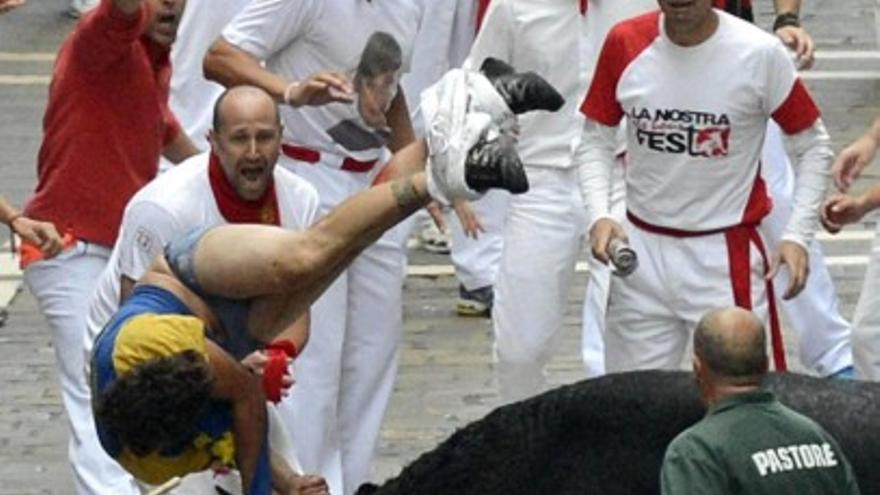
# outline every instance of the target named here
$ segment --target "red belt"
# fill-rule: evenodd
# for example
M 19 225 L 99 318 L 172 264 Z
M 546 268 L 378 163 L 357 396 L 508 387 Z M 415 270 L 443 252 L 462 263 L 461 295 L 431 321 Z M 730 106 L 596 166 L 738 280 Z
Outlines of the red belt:
M 318 163 L 321 159 L 321 152 L 308 148 L 285 144 L 281 144 L 282 152 L 287 156 L 296 160 L 311 163 Z M 348 157 L 343 159 L 340 169 L 351 172 L 360 173 L 370 172 L 378 160 L 361 161 Z
M 627 217 L 633 225 L 643 230 L 656 234 L 682 238 L 703 236 L 724 233 L 728 251 L 729 269 L 735 304 L 745 309 L 752 310 L 751 286 L 750 245 L 755 244 L 762 258 L 765 274 L 769 272 L 769 262 L 764 242 L 757 229 L 757 224 L 745 224 L 704 231 L 689 231 L 657 226 L 644 221 L 627 210 Z M 770 322 L 770 333 L 774 364 L 776 371 L 787 370 L 784 348 L 773 283 L 768 279 L 765 284 Z

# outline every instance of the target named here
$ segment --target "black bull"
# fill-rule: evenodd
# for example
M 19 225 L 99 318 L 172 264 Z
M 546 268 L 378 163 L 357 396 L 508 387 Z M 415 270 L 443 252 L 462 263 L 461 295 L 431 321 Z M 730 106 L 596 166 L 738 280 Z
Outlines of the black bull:
M 357 495 L 422 494 L 426 495 L 553 494 L 649 495 L 659 493 L 659 473 L 665 448 L 677 434 L 700 419 L 705 412 L 699 401 L 692 373 L 648 371 L 612 375 L 559 388 L 525 401 L 496 409 L 487 416 L 458 431 L 432 451 L 424 454 L 381 487 L 364 485 Z M 765 384 L 784 403 L 817 421 L 838 440 L 854 468 L 863 494 L 880 495 L 880 384 L 823 380 L 795 374 L 772 374 Z

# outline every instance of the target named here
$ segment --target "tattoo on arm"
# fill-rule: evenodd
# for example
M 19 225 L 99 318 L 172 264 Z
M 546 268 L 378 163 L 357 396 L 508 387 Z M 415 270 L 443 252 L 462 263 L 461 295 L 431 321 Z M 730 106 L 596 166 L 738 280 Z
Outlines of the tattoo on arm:
M 406 177 L 396 180 L 391 183 L 391 190 L 399 208 L 403 210 L 408 210 L 415 206 L 421 206 L 425 199 L 424 195 L 419 193 L 415 186 L 411 177 Z

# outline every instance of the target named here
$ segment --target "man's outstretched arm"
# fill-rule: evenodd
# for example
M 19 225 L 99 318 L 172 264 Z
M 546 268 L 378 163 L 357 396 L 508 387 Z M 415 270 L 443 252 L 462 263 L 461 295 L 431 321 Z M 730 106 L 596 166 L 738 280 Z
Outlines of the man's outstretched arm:
M 319 72 L 302 81 L 293 81 L 271 72 L 260 64 L 260 60 L 221 37 L 212 44 L 203 61 L 203 70 L 205 78 L 216 82 L 227 87 L 245 84 L 253 85 L 261 88 L 267 92 L 278 102 L 296 107 L 306 105 L 321 105 L 333 102 L 351 102 L 353 97 L 350 83 L 346 77 L 340 73 L 332 71 Z
M 233 415 L 233 433 L 235 445 L 235 461 L 242 478 L 243 493 L 251 493 L 250 488 L 254 479 L 261 452 L 265 447 L 267 426 L 266 401 L 259 378 L 247 369 L 210 340 L 206 340 L 209 364 L 214 381 L 212 394 L 215 398 L 230 401 Z

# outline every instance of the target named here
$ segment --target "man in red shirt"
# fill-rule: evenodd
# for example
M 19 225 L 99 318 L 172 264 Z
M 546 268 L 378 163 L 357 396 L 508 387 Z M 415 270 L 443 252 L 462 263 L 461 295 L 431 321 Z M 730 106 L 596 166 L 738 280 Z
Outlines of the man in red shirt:
M 103 0 L 96 9 L 84 17 L 59 49 L 44 120 L 44 137 L 38 159 L 38 184 L 23 213 L 31 218 L 52 223 L 71 234 L 76 241 L 57 257 L 32 263 L 25 269 L 25 281 L 50 324 L 71 435 L 69 453 L 78 494 L 137 493 L 126 475 L 100 448 L 90 414 L 82 347 L 88 303 L 96 281 L 106 263 L 117 233 L 124 206 L 133 194 L 157 174 L 160 153 L 176 163 L 196 152 L 167 106 L 171 68 L 168 56 L 186 0 Z

